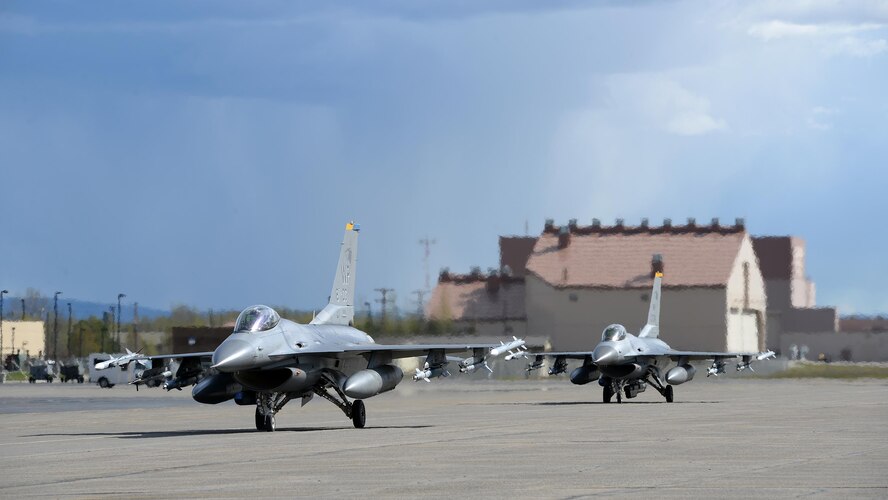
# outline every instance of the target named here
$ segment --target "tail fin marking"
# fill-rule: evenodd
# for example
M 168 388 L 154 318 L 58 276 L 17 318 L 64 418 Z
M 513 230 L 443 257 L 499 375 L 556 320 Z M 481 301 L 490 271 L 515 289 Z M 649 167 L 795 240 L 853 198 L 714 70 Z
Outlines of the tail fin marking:
M 650 299 L 650 303 L 647 323 L 641 331 L 638 337 L 657 338 L 659 335 L 659 322 L 660 312 L 661 290 L 661 286 L 663 274 L 658 271 L 655 276 Z

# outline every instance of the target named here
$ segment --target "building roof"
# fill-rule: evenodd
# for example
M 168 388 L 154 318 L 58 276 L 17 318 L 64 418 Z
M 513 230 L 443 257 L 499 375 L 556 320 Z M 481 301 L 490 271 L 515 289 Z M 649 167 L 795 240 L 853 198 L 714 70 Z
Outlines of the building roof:
M 486 277 L 479 274 L 457 275 L 442 273 L 426 307 L 427 316 L 434 319 L 462 321 L 509 320 L 522 320 L 526 319 L 525 306 L 525 284 L 522 278 L 508 277 L 495 275 Z
M 571 225 L 559 229 L 548 224 L 536 245 L 527 265 L 528 272 L 557 287 L 626 288 L 648 288 L 652 281 L 652 256 L 659 253 L 662 257 L 665 277 L 664 287 L 701 287 L 726 285 L 742 242 L 747 234 L 741 223 L 731 226 L 697 226 L 691 223 L 686 226 L 638 227 L 624 227 L 621 222 L 617 226 L 605 227 L 599 226 L 579 227 L 572 221 Z

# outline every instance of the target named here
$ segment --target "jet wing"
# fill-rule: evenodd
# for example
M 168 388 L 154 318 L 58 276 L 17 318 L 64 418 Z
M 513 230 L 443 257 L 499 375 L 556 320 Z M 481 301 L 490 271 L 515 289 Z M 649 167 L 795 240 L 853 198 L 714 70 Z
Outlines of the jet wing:
M 384 345 L 356 346 L 353 352 L 350 348 L 348 352 L 369 353 L 382 351 L 387 352 L 391 352 L 393 358 L 402 358 L 415 357 L 427 355 L 431 351 L 442 351 L 445 353 L 451 353 L 464 352 L 476 349 L 491 349 L 499 346 L 499 344 L 417 344 L 411 345 Z
M 587 357 L 592 356 L 592 351 L 569 351 L 567 352 L 545 352 L 541 353 L 531 352 L 527 352 L 527 356 L 540 356 L 557 357 L 561 357 L 565 359 L 576 359 L 583 360 Z
M 397 345 L 375 344 L 344 346 L 333 349 L 327 348 L 319 349 L 307 348 L 291 353 L 268 356 L 272 358 L 283 359 L 305 356 L 318 356 L 341 357 L 345 355 L 356 355 L 371 354 L 377 352 L 385 352 L 390 353 L 393 359 L 426 356 L 432 351 L 437 351 L 445 353 L 454 353 L 470 351 L 476 349 L 491 349 L 499 346 L 499 344 L 401 344 Z
M 212 351 L 210 352 L 188 353 L 177 354 L 159 355 L 144 355 L 134 359 L 150 360 L 155 359 L 178 359 L 194 357 L 212 357 L 213 353 Z
M 690 360 L 729 359 L 744 356 L 755 356 L 759 353 L 742 353 L 720 352 L 681 351 L 673 350 L 670 349 L 662 353 L 655 354 L 655 356 L 668 356 L 672 361 L 677 361 L 683 358 Z

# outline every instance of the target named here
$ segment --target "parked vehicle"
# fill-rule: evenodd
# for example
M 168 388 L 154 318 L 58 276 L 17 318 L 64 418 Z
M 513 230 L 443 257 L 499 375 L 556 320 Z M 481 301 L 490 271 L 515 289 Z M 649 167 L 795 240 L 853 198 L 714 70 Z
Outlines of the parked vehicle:
M 98 384 L 101 388 L 110 388 L 118 384 L 127 384 L 137 378 L 137 371 L 141 373 L 141 368 L 137 362 L 128 363 L 124 366 L 114 366 L 100 370 L 95 368 L 97 364 L 112 358 L 112 355 L 107 353 L 92 353 L 89 357 L 89 382 Z M 122 355 L 114 355 L 114 357 L 118 357 Z
M 44 380 L 48 383 L 52 383 L 55 377 L 55 361 L 51 360 L 46 361 L 36 360 L 31 362 L 29 373 L 29 383 L 35 383 L 39 380 Z
M 81 366 L 77 363 L 69 365 L 62 365 L 60 372 L 60 380 L 64 383 L 71 381 L 75 381 L 78 383 L 83 383 L 85 379 L 82 373 Z

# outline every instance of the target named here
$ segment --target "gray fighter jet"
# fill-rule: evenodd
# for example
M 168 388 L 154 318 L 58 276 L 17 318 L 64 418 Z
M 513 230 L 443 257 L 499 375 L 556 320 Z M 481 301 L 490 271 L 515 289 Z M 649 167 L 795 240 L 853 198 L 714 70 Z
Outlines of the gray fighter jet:
M 546 357 L 554 358 L 554 362 L 548 372 L 551 376 L 566 372 L 568 359 L 582 360 L 583 364 L 572 371 L 569 378 L 573 384 L 582 385 L 597 380 L 603 388 L 603 403 L 610 403 L 613 397 L 621 404 L 623 396 L 633 398 L 646 389 L 648 384 L 652 386 L 669 402 L 673 402 L 674 396 L 673 386 L 693 380 L 696 370 L 690 361 L 705 360 L 714 360 L 707 371 L 707 376 L 725 373 L 725 359 L 740 358 L 736 371 L 751 369 L 751 362 L 774 357 L 774 352 L 749 353 L 679 351 L 673 349 L 659 338 L 659 325 L 662 273 L 657 273 L 654 280 L 647 323 L 637 336 L 628 333 L 623 325 L 613 323 L 604 329 L 601 340 L 592 351 L 551 352 L 547 353 L 520 353 L 521 356 L 534 355 L 534 361 L 528 365 L 528 371 L 541 368 Z M 673 361 L 677 365 L 666 370 Z
M 491 344 L 378 345 L 368 334 L 353 327 L 358 225 L 349 222 L 346 228 L 329 303 L 309 324 L 299 324 L 282 318 L 270 307 L 257 305 L 246 308 L 237 318 L 233 333 L 212 352 L 145 357 L 145 359 L 181 359 L 179 369 L 163 385 L 168 390 L 194 385 L 191 396 L 200 403 L 216 404 L 233 399 L 238 405 L 255 405 L 255 425 L 258 430 L 275 431 L 275 414 L 293 399 L 300 399 L 303 406 L 315 395 L 326 399 L 341 409 L 357 429 L 365 427 L 366 413 L 363 400 L 394 389 L 403 379 L 403 372 L 392 360 L 399 358 L 426 356 L 423 368 L 417 370 L 413 380 L 425 380 L 448 375 L 448 353 L 472 352 L 472 356 L 459 361 L 460 371 L 471 371 L 477 367 L 486 367 L 490 349 L 500 346 Z

